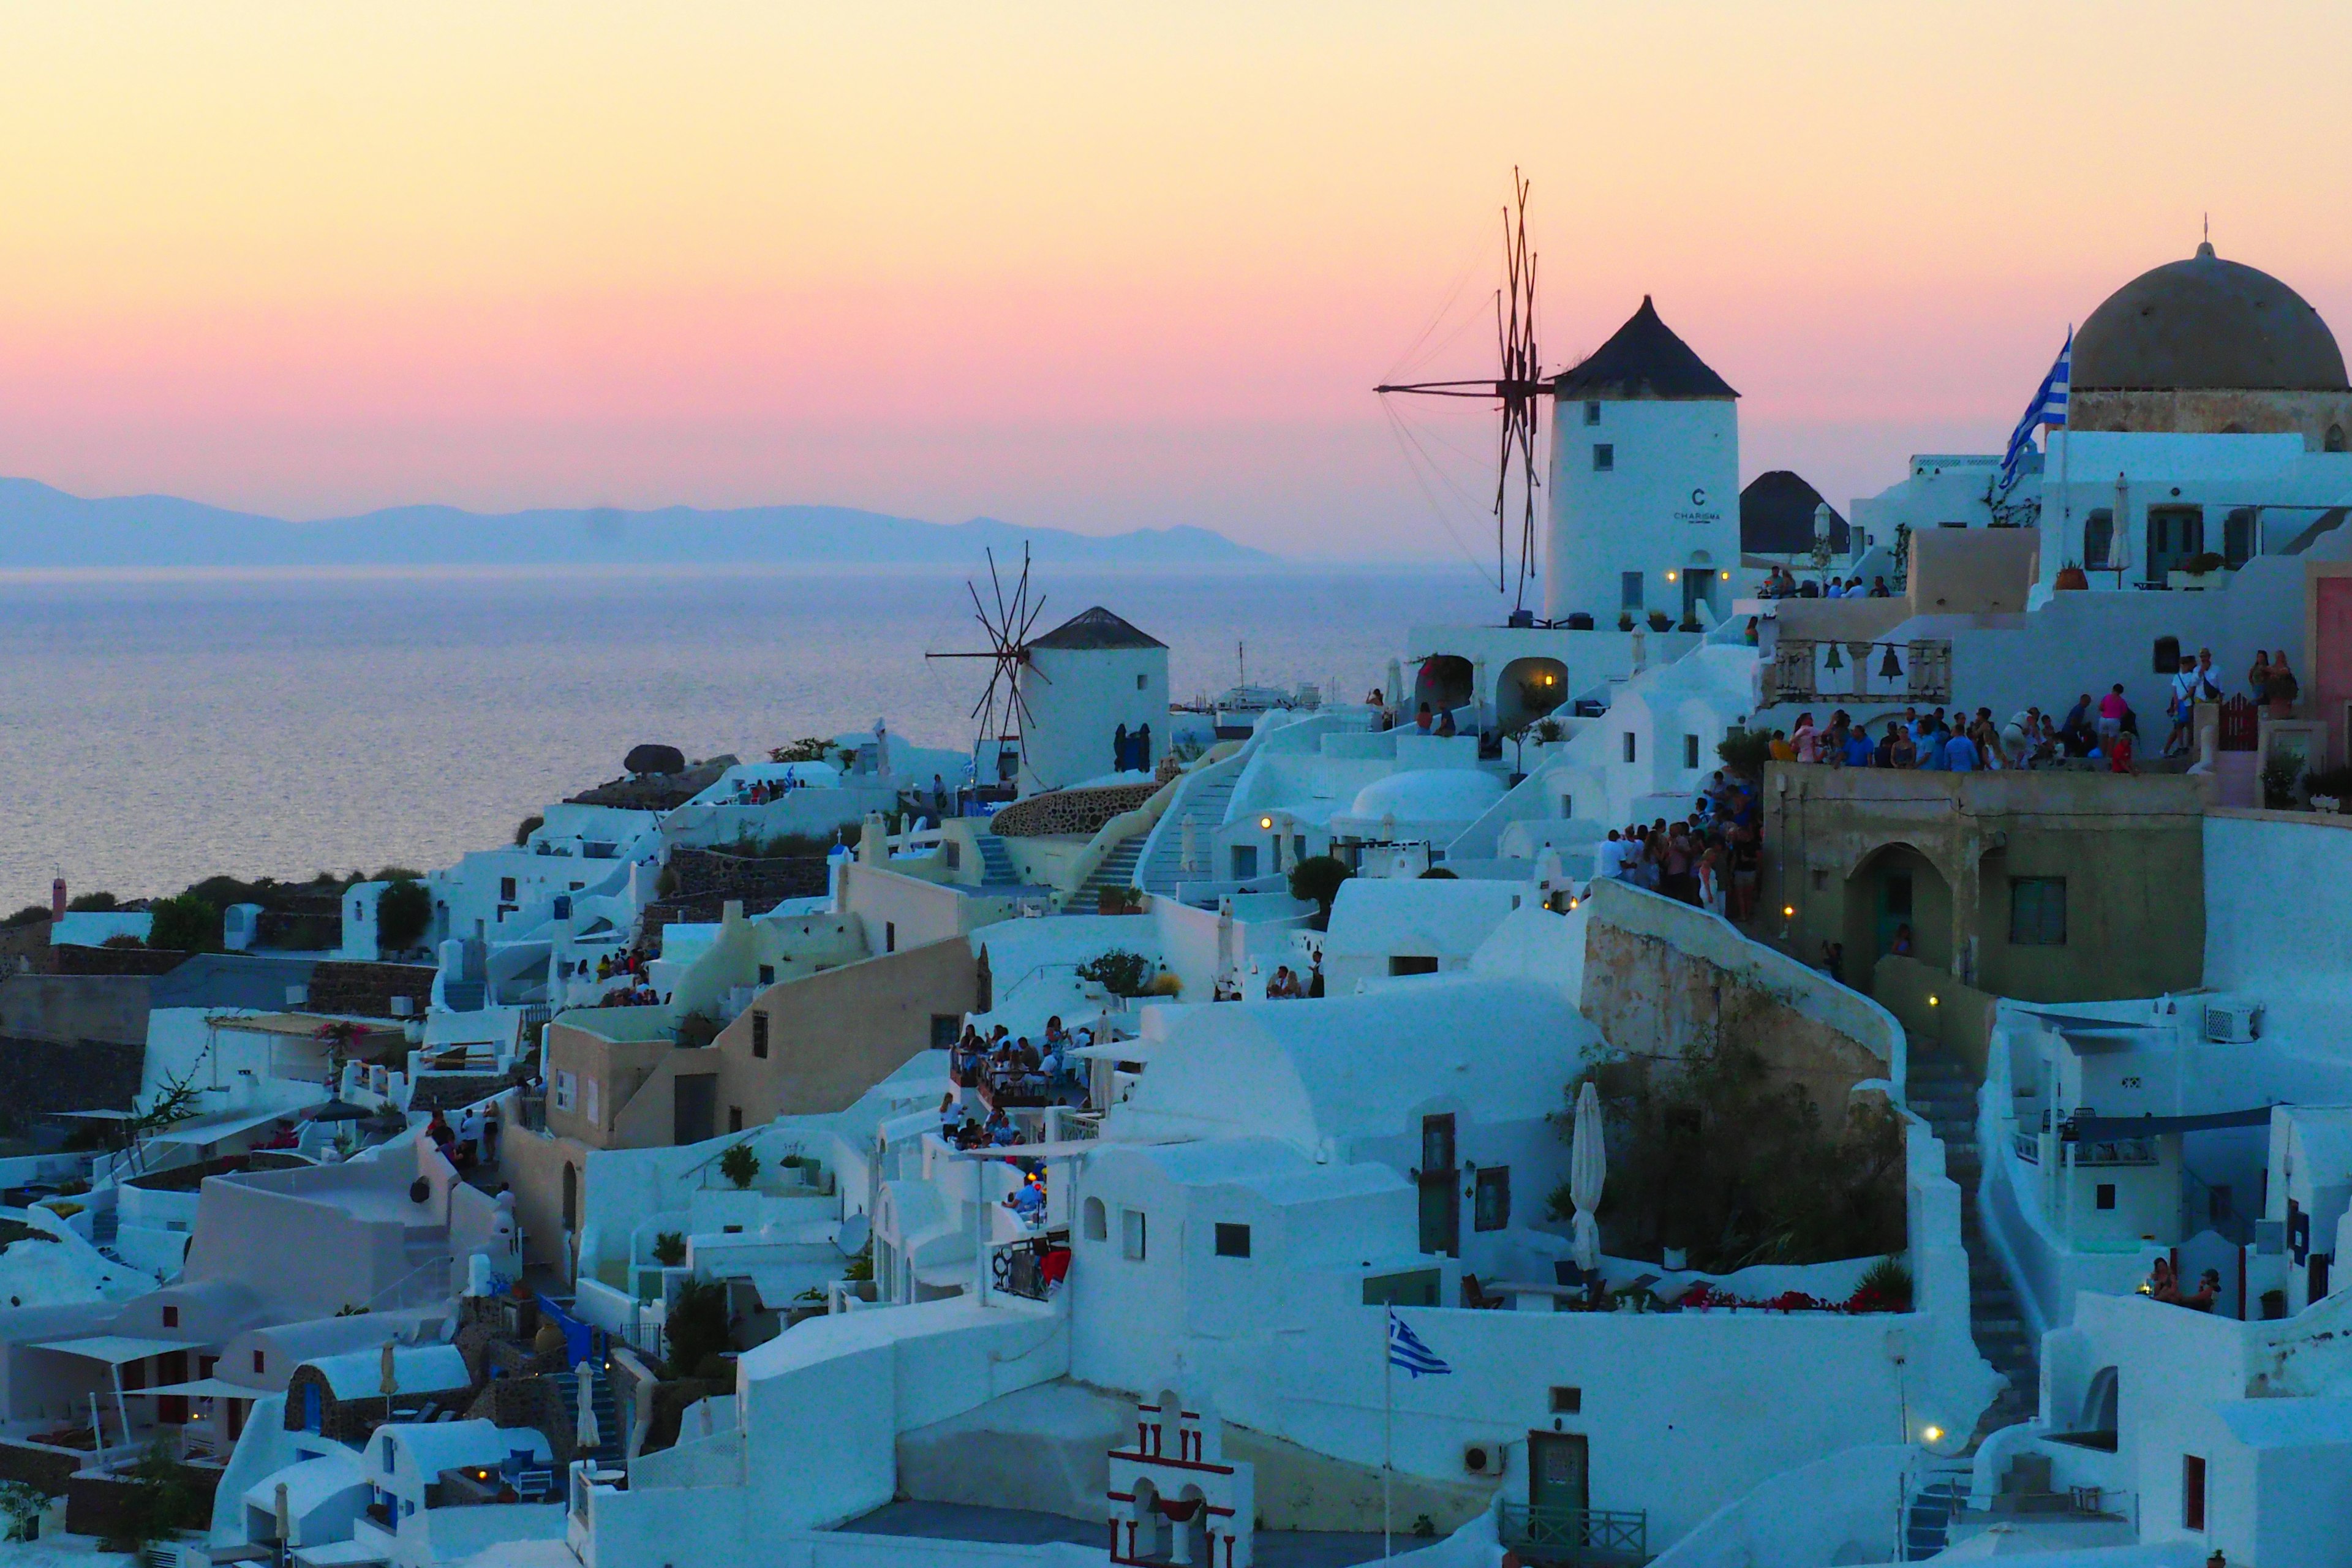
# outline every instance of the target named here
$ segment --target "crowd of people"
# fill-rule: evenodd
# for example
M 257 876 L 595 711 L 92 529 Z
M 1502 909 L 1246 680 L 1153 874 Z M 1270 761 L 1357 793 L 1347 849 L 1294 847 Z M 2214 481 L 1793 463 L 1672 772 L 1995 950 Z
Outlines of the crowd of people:
M 1753 916 L 1761 858 L 1761 812 L 1756 783 L 1718 770 L 1713 774 L 1686 818 L 1670 823 L 1664 819 L 1610 830 L 1596 852 L 1595 878 L 1615 878 L 1742 922 Z
M 599 984 L 619 981 L 626 983 L 602 994 L 594 1005 L 599 1007 L 656 1005 L 667 1000 L 649 984 L 646 955 L 634 946 L 626 950 L 606 952 L 599 956 L 593 974 Z
M 2117 773 L 2133 773 L 2140 739 L 2138 718 L 2119 682 L 2100 699 L 2084 692 L 2061 718 L 2032 705 L 2000 722 L 1990 707 L 1909 708 L 1881 721 L 1877 734 L 1842 709 L 1832 711 L 1826 725 L 1817 724 L 1811 712 L 1801 712 L 1792 730 L 1774 730 L 1769 747 L 1772 760 L 1840 766 L 1969 772 L 2050 767 L 2082 759 Z M 2186 737 L 2192 703 L 2179 707 L 2177 735 Z
M 1801 582 L 1785 567 L 1774 567 L 1759 589 L 1757 597 L 1767 599 L 1804 597 L 1842 598 L 1886 598 L 1892 596 L 1892 590 L 1883 576 L 1875 576 L 1866 588 L 1858 575 L 1842 579 L 1828 576 L 1821 583 Z
M 1050 1017 L 1038 1042 L 1012 1036 L 1006 1026 L 998 1024 L 986 1037 L 969 1023 L 950 1055 L 951 1074 L 959 1085 L 983 1086 L 992 1103 L 1006 1101 L 1024 1104 L 1074 1103 L 1073 1095 L 1084 1098 L 1079 1074 L 1083 1059 L 1073 1053 L 1093 1043 L 1092 1031 L 1066 1029 L 1059 1016 Z

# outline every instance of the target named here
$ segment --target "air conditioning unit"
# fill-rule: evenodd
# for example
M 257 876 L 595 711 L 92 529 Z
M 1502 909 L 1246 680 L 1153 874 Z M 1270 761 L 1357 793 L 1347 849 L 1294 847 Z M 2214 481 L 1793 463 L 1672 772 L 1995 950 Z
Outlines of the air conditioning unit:
M 1462 1453 L 1463 1468 L 1469 1475 L 1490 1478 L 1502 1476 L 1506 1468 L 1507 1447 L 1503 1442 L 1474 1441 L 1465 1445 Z
M 2206 1040 L 2215 1043 L 2247 1043 L 2258 1038 L 2263 1006 L 2258 1003 L 2238 1002 L 2214 1002 L 2205 1005 L 2203 1026 Z

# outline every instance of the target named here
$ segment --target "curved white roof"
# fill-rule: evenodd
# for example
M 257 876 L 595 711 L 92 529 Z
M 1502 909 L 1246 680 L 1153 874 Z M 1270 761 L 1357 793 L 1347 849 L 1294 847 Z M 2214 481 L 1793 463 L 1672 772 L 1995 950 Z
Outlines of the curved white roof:
M 1468 975 L 1435 977 L 1363 995 L 1302 1001 L 1224 1003 L 1167 1009 L 1167 1031 L 1130 1098 L 1107 1114 L 1104 1138 L 1150 1141 L 1255 1135 L 1281 1140 L 1310 1152 L 1328 1146 L 1343 1156 L 1356 1140 L 1405 1135 L 1423 1108 L 1437 1102 L 1458 1106 L 1478 1121 L 1503 1121 L 1545 1115 L 1563 1108 L 1565 1086 L 1599 1032 L 1558 990 L 1524 979 Z
M 473 1380 L 461 1353 L 451 1344 L 395 1345 L 394 1354 L 394 1367 L 397 1388 L 404 1393 L 435 1392 L 469 1387 Z M 382 1347 L 316 1358 L 305 1363 L 319 1370 L 337 1400 L 378 1396 L 382 1392 Z
M 527 1449 L 538 1459 L 552 1456 L 547 1438 L 534 1427 L 501 1427 L 486 1418 L 437 1423 L 393 1423 L 376 1428 L 376 1437 L 391 1439 L 396 1449 L 407 1457 L 408 1466 L 428 1480 L 442 1470 L 469 1465 L 498 1465 L 511 1453 Z
M 1358 794 L 1348 813 L 1354 817 L 1377 819 L 1392 815 L 1400 823 L 1466 821 L 1479 816 L 1504 795 L 1502 781 L 1486 771 L 1465 768 L 1404 769 L 1367 784 Z
M 246 1506 L 274 1514 L 278 1484 L 287 1486 L 289 1519 L 298 1524 L 315 1510 L 346 1491 L 368 1486 L 359 1457 L 349 1449 L 336 1449 L 312 1456 L 272 1472 L 243 1493 Z

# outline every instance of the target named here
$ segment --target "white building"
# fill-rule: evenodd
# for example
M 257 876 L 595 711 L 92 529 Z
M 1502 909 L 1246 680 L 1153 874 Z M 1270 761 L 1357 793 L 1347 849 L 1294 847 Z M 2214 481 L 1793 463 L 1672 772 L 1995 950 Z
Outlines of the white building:
M 1101 606 L 1094 606 L 1032 641 L 1015 676 L 1022 735 L 1019 793 L 1024 795 L 1070 786 L 1119 773 L 1150 773 L 1166 752 L 1170 738 L 1167 646 Z

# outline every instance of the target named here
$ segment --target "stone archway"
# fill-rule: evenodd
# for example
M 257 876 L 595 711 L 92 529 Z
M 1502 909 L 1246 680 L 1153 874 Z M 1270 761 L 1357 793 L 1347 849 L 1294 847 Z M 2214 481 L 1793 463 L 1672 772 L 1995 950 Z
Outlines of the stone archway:
M 1953 891 L 1948 879 L 1924 852 L 1906 841 L 1883 845 L 1864 857 L 1846 877 L 1844 905 L 1845 983 L 1867 990 L 1870 973 L 1877 959 L 1893 951 L 1901 928 L 1909 927 L 1911 955 L 1928 966 L 1948 970 L 1952 965 Z
M 1426 703 L 1433 715 L 1469 705 L 1475 698 L 1475 669 L 1470 660 L 1458 655 L 1436 654 L 1423 659 L 1415 679 L 1412 705 L 1406 722 L 1416 720 L 1420 705 Z
M 1552 712 L 1568 700 L 1568 668 L 1560 659 L 1532 657 L 1512 660 L 1503 668 L 1494 696 L 1496 729 L 1506 735 Z

